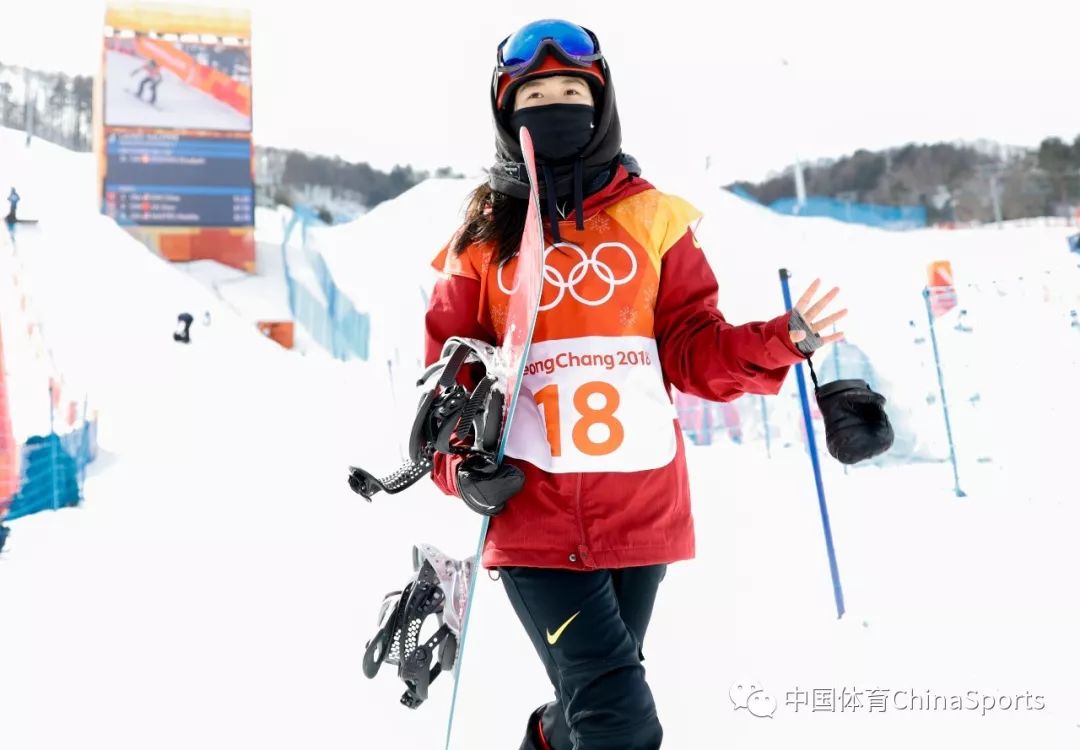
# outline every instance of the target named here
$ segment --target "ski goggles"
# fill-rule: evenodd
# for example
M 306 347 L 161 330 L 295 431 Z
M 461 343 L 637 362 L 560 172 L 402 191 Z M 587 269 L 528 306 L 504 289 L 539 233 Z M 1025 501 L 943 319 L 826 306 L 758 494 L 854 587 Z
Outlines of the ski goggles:
M 539 64 L 547 54 L 553 54 L 568 64 L 585 68 L 602 59 L 599 42 L 595 34 L 587 29 L 567 21 L 548 19 L 533 22 L 522 27 L 502 41 L 498 46 L 496 75 L 507 74 L 512 78 L 531 70 Z

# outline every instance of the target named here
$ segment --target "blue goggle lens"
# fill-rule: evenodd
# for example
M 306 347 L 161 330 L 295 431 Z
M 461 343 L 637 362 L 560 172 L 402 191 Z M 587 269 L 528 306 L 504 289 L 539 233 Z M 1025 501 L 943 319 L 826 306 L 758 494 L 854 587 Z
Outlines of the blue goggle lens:
M 598 54 L 597 45 L 592 36 L 583 28 L 575 24 L 561 20 L 548 19 L 533 22 L 520 28 L 505 41 L 500 50 L 500 62 L 507 67 L 526 63 L 533 59 L 543 42 L 549 40 L 555 43 L 563 52 L 571 57 L 585 57 Z

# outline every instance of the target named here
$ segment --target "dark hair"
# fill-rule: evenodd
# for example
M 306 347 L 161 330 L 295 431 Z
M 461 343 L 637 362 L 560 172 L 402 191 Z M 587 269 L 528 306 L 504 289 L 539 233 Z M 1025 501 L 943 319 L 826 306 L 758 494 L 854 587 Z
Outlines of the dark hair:
M 472 243 L 493 243 L 496 251 L 496 261 L 500 264 L 507 262 L 517 254 L 525 224 L 527 209 L 527 201 L 494 191 L 486 181 L 471 192 L 466 205 L 464 225 L 452 241 L 451 251 L 459 255 Z

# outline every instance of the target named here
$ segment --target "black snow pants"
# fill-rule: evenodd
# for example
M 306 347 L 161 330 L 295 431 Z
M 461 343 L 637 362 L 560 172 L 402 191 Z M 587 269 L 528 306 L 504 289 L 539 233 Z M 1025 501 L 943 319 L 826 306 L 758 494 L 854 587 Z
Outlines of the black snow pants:
M 544 741 L 535 744 L 555 750 L 658 750 L 663 734 L 642 663 L 642 644 L 652 613 L 657 589 L 667 570 L 665 565 L 621 569 L 580 572 L 567 570 L 511 567 L 501 569 L 501 578 L 510 600 L 545 667 L 555 691 L 556 700 L 539 710 L 533 717 L 542 726 Z M 530 724 L 530 734 L 538 729 Z
M 160 80 L 147 77 L 142 80 L 139 85 L 136 94 L 137 98 L 142 99 L 144 87 L 149 86 L 150 97 L 148 101 L 152 104 L 156 104 L 157 90 Z

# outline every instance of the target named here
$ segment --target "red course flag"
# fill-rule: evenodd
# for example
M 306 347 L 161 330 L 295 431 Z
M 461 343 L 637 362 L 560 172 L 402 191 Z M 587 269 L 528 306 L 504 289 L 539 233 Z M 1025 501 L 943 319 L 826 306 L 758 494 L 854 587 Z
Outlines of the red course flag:
M 929 291 L 932 311 L 935 318 L 940 317 L 948 312 L 957 305 L 957 296 L 951 263 L 944 260 L 938 260 L 929 264 L 927 271 L 927 287 Z

